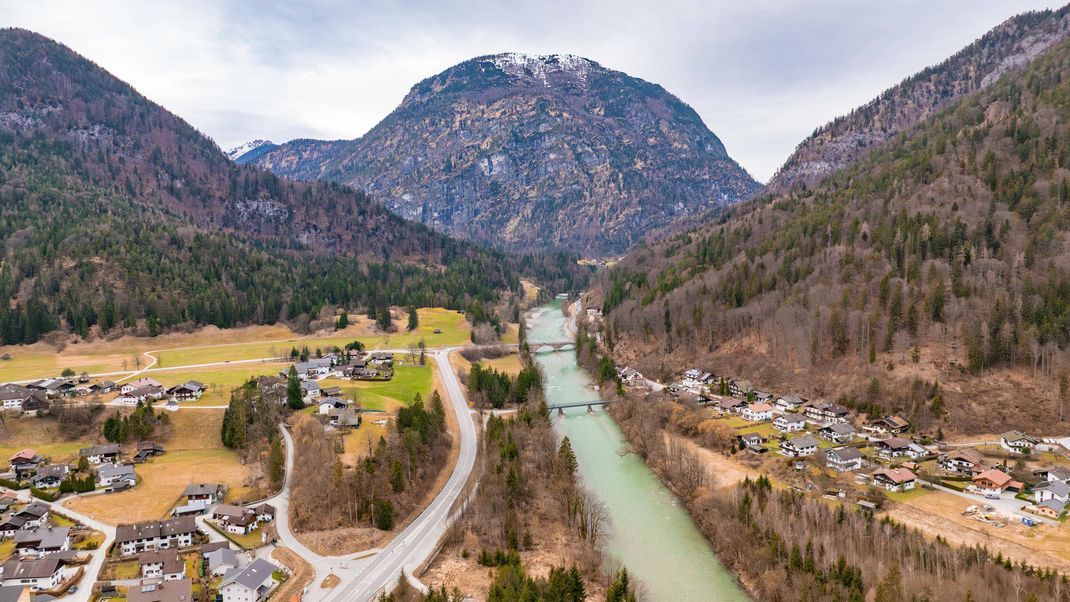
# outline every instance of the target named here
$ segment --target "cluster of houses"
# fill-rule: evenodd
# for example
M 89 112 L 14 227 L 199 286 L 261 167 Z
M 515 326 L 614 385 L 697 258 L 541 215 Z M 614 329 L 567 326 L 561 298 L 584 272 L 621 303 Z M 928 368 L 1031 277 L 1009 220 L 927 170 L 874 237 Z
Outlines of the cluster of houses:
M 192 401 L 200 398 L 206 390 L 206 386 L 196 381 L 189 381 L 167 388 L 153 378 L 143 378 L 120 385 L 106 380 L 89 384 L 87 375 L 80 378 L 48 378 L 25 384 L 7 383 L 0 386 L 0 406 L 4 411 L 21 413 L 28 416 L 37 415 L 50 409 L 54 400 L 64 398 L 94 396 L 117 392 L 114 402 L 123 405 L 135 406 L 139 403 L 166 400 L 174 402 Z
M 146 377 L 125 383 L 119 388 L 119 394 L 114 400 L 117 404 L 134 406 L 152 401 L 168 400 L 176 403 L 181 402 L 195 401 L 201 397 L 207 389 L 205 385 L 197 381 L 192 380 L 166 388 L 159 381 Z
M 79 450 L 79 465 L 83 459 L 92 473 L 97 488 L 107 492 L 119 491 L 135 486 L 137 482 L 137 475 L 133 464 L 122 462 L 123 449 L 118 443 L 89 446 Z M 45 490 L 58 488 L 71 474 L 71 466 L 65 463 L 51 463 L 34 449 L 27 448 L 18 451 L 10 457 L 10 471 L 8 475 L 16 482 L 26 483 L 38 489 Z M 154 456 L 164 453 L 164 447 L 154 441 L 139 441 L 132 459 L 132 463 L 141 463 Z
M 749 430 L 739 436 L 741 448 L 756 454 L 765 454 L 773 449 L 790 458 L 819 457 L 825 466 L 842 473 L 859 472 L 872 465 L 873 470 L 858 475 L 858 480 L 892 492 L 909 491 L 920 483 L 916 471 L 922 461 L 936 459 L 936 467 L 949 478 L 964 481 L 963 491 L 994 499 L 1008 493 L 1025 492 L 1025 486 L 997 466 L 988 464 L 977 449 L 963 447 L 942 453 L 934 446 L 922 444 L 905 436 L 911 427 L 910 422 L 897 415 L 875 417 L 856 427 L 851 421 L 851 410 L 841 404 L 824 401 L 809 402 L 798 395 L 775 396 L 754 388 L 745 381 L 723 379 L 709 372 L 692 369 L 685 372 L 681 380 L 668 388 L 671 395 L 690 394 L 722 415 L 736 416 L 747 422 L 771 424 L 779 445 L 771 445 L 769 436 Z M 1033 493 L 1037 513 L 1059 517 L 1070 503 L 1070 470 L 1051 469 L 1046 471 Z M 1038 439 L 1017 431 L 1011 431 L 1000 435 L 1000 447 L 1010 454 L 1029 454 L 1045 445 Z M 619 371 L 622 381 L 638 382 L 643 376 L 630 368 Z M 713 394 L 710 389 L 716 389 L 725 395 Z
M 292 367 L 301 381 L 314 381 L 329 377 L 346 378 L 354 380 L 388 380 L 393 377 L 394 354 L 387 352 L 355 353 L 329 353 L 320 358 L 311 358 L 307 361 L 296 363 L 280 371 L 279 376 L 287 379 Z
M 204 566 L 204 573 L 220 579 L 217 589 L 223 602 L 262 602 L 280 585 L 274 576 L 281 568 L 263 559 L 247 561 L 232 549 L 227 541 L 197 544 L 204 537 L 198 535 L 196 514 L 204 514 L 215 520 L 224 531 L 235 534 L 247 534 L 261 524 L 275 520 L 275 508 L 265 503 L 249 508 L 222 503 L 227 491 L 226 485 L 202 483 L 189 485 L 184 492 L 182 505 L 176 508 L 171 519 L 119 525 L 116 530 L 116 547 L 123 558 L 135 558 L 139 566 L 140 583 L 129 587 L 127 601 L 156 602 L 189 602 L 193 575 L 188 575 L 184 555 L 195 552 L 200 553 Z
M 0 528 L 0 538 L 13 542 L 13 552 L 0 569 L 0 587 L 32 591 L 48 591 L 57 589 L 68 574 L 67 567 L 78 563 L 76 552 L 72 550 L 72 527 L 56 526 L 49 520 L 51 509 L 46 503 L 36 501 L 25 505 L 19 504 L 13 494 L 5 494 L 0 500 L 6 516 Z

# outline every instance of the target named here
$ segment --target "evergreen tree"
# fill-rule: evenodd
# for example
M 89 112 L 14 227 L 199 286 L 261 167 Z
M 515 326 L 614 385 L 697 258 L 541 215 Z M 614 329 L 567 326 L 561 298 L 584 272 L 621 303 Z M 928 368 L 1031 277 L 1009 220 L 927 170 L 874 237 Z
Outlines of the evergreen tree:
M 407 330 L 411 332 L 417 328 L 419 324 L 419 320 L 417 311 L 415 306 L 409 306 L 408 311 L 408 319 Z
M 345 329 L 349 324 L 348 313 L 344 311 L 338 318 L 335 326 L 336 330 L 340 330 Z
M 636 602 L 636 595 L 632 588 L 628 574 L 627 569 L 622 567 L 618 572 L 607 589 L 606 596 L 606 602 Z
M 301 383 L 295 367 L 291 366 L 288 374 L 287 385 L 287 406 L 294 410 L 299 410 L 305 407 L 302 394 Z
M 269 471 L 271 480 L 274 485 L 281 484 L 284 476 L 285 468 L 285 456 L 279 436 L 272 437 L 269 459 Z

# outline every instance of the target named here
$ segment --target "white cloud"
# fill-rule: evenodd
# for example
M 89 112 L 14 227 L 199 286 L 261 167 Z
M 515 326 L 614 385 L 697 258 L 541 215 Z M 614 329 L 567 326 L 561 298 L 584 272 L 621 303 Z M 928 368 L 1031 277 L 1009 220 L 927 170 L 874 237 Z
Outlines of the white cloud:
M 297 137 L 350 138 L 361 135 L 391 111 L 413 84 L 469 57 L 504 51 L 571 52 L 660 84 L 693 106 L 732 153 L 757 179 L 766 180 L 800 140 L 818 126 L 860 104 L 919 69 L 942 60 L 1014 13 L 1054 4 L 1035 1 L 1007 3 L 996 0 L 899 0 L 887 3 L 862 3 L 852 0 L 709 2 L 681 0 L 673 2 L 548 0 L 519 4 L 486 1 L 456 2 L 367 0 L 362 2 L 251 3 L 200 1 L 179 3 L 111 2 L 9 2 L 0 24 L 26 27 L 69 45 L 215 138 L 225 149 L 255 137 L 283 141 Z

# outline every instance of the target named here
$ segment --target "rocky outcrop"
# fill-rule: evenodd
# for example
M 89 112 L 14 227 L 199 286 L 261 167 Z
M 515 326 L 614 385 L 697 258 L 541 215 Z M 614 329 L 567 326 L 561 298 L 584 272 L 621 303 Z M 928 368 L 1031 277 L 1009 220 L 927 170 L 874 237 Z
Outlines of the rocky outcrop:
M 813 186 L 832 173 L 851 164 L 877 146 L 891 139 L 957 99 L 988 86 L 1009 71 L 1025 65 L 1045 50 L 1066 39 L 1070 30 L 1070 9 L 1064 8 L 1058 11 L 1031 12 L 1011 18 L 988 32 L 981 38 L 938 65 L 928 68 L 886 91 L 869 103 L 819 128 L 798 146 L 766 187 L 773 192 L 782 192 L 801 186 Z
M 527 250 L 569 249 L 589 256 L 620 253 L 648 234 L 678 220 L 747 198 L 761 187 L 735 162 L 693 109 L 659 86 L 606 68 L 593 61 L 569 55 L 502 54 L 471 59 L 415 85 L 398 108 L 362 138 L 350 141 L 297 140 L 257 156 L 254 163 L 291 178 L 336 180 L 363 189 L 399 215 L 449 233 L 504 248 Z

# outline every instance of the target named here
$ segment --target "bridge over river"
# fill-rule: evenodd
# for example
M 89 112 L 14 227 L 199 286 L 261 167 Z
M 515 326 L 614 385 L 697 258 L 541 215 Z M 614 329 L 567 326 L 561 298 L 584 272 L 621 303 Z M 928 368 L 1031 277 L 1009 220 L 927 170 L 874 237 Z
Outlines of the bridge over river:
M 548 409 L 553 410 L 557 410 L 559 414 L 564 414 L 564 409 L 582 407 L 586 407 L 588 412 L 593 412 L 594 406 L 602 406 L 610 404 L 611 400 L 589 400 L 591 401 L 586 401 L 563 403 L 549 405 Z

